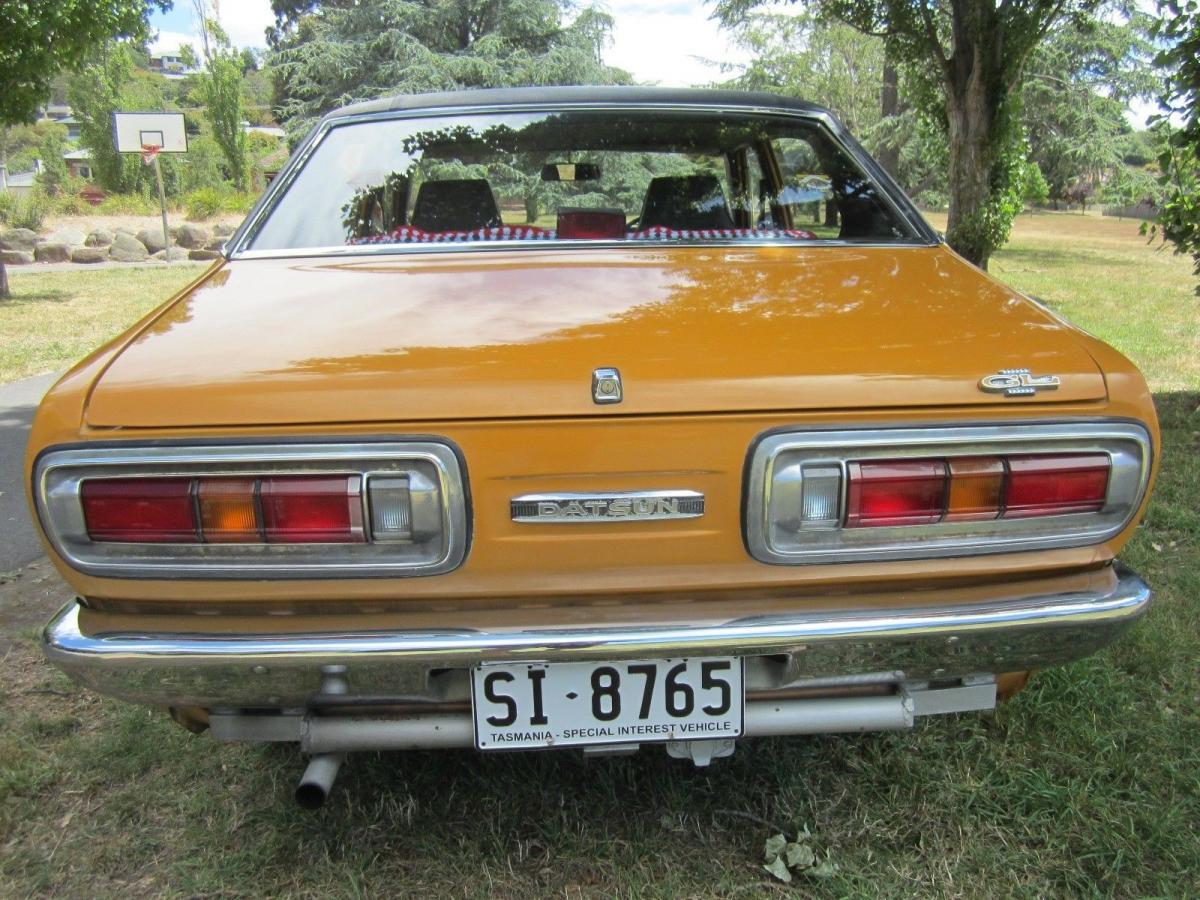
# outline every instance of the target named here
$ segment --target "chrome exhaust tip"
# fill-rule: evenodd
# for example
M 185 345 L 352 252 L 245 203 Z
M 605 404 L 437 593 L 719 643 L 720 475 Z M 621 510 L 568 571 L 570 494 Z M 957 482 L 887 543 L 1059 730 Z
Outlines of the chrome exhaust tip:
M 295 791 L 295 800 L 300 807 L 311 810 L 319 809 L 324 805 L 343 761 L 343 754 L 335 753 L 333 754 L 320 754 L 312 757 Z

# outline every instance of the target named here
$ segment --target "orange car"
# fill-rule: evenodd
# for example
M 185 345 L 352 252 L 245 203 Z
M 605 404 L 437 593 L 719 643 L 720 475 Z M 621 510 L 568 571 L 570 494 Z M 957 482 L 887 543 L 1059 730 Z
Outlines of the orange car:
M 473 747 L 485 751 L 581 746 L 586 753 L 626 752 L 653 741 L 702 766 L 751 736 L 909 728 L 918 716 L 989 708 L 1023 684 L 1030 670 L 1080 658 L 1115 640 L 1149 605 L 1147 584 L 1114 560 L 1145 511 L 1160 438 L 1145 380 L 1125 357 L 955 256 L 892 181 L 824 109 L 771 95 L 631 88 L 556 88 L 411 96 L 349 107 L 324 118 L 227 245 L 227 259 L 66 375 L 41 405 L 28 450 L 30 497 L 52 558 L 79 595 L 45 629 L 48 658 L 87 686 L 130 701 L 168 708 L 180 723 L 223 740 L 292 741 L 314 757 L 297 795 L 310 806 L 325 799 L 344 752 L 374 749 Z

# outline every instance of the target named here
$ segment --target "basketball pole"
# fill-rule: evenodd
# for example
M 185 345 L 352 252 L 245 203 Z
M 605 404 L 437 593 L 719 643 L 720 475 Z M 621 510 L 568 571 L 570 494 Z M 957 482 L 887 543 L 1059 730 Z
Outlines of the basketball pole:
M 160 204 L 163 231 L 165 262 L 171 262 L 170 253 L 171 245 L 169 231 L 164 186 L 159 161 L 159 153 L 154 153 L 153 164 L 156 176 L 157 187 Z

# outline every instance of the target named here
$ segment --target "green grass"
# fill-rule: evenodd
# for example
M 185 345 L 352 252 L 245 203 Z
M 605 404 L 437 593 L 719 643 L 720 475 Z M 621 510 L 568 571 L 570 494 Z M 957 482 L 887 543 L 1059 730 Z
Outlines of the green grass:
M 327 807 L 319 814 L 303 813 L 289 799 L 303 763 L 292 748 L 223 745 L 184 733 L 161 714 L 97 698 L 43 663 L 29 640 L 9 654 L 0 688 L 0 895 L 131 896 L 442 896 L 673 897 L 690 896 L 934 897 L 1195 896 L 1200 892 L 1200 394 L 1186 343 L 1199 321 L 1186 261 L 1172 277 L 1152 267 L 1174 264 L 1131 238 L 1109 250 L 1053 256 L 1058 242 L 1018 232 L 1012 248 L 999 255 L 993 270 L 1120 344 L 1152 373 L 1165 441 L 1164 465 L 1149 516 L 1123 557 L 1155 585 L 1157 606 L 1125 639 L 1089 660 L 1038 674 L 1027 690 L 995 712 L 926 719 L 911 733 L 744 741 L 735 756 L 698 771 L 651 748 L 634 757 L 585 761 L 571 753 L 482 756 L 467 752 L 364 754 L 349 758 Z M 778 885 L 760 867 L 764 839 L 807 827 L 817 852 L 837 865 L 833 877 Z M 1139 312 L 1134 297 L 1147 296 L 1154 313 Z M 1140 254 L 1150 261 L 1129 267 L 1119 260 Z M 1097 312 L 1109 295 L 1126 298 Z
M 64 369 L 133 323 L 199 275 L 203 268 L 194 264 L 154 267 L 109 267 L 93 270 L 84 266 L 47 271 L 8 267 L 13 300 L 0 301 L 0 383 L 42 373 Z

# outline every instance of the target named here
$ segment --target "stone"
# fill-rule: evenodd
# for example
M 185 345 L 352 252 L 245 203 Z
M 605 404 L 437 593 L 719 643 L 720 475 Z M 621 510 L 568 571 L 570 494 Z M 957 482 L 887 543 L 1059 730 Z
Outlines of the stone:
M 61 244 L 71 247 L 81 246 L 84 245 L 86 235 L 83 231 L 73 228 L 60 228 L 52 233 L 43 240 L 47 243 Z
M 84 242 L 86 247 L 108 247 L 113 243 L 114 237 L 114 233 L 102 228 L 98 228 L 89 233 Z
M 34 231 L 24 228 L 14 228 L 0 234 L 0 249 L 4 250 L 32 252 L 38 239 L 38 235 Z
M 188 258 L 192 260 L 201 261 L 213 260 L 221 258 L 222 254 L 218 251 L 207 249 L 191 249 L 188 254 Z
M 221 252 L 228 238 L 225 237 L 215 236 L 205 245 L 204 249 Z
M 164 242 L 162 230 L 158 228 L 144 228 L 137 233 L 136 237 L 147 249 L 152 254 L 164 250 L 166 246 Z
M 120 262 L 137 262 L 146 260 L 149 255 L 147 248 L 138 240 L 126 232 L 118 231 L 109 250 L 110 259 Z
M 172 247 L 168 250 L 166 249 L 160 250 L 152 254 L 152 258 L 158 260 L 171 262 L 184 260 L 188 258 L 188 251 L 178 247 Z
M 211 233 L 208 228 L 191 223 L 185 223 L 179 227 L 176 242 L 180 247 L 191 249 L 203 248 L 210 241 Z
M 35 259 L 39 262 L 55 263 L 70 261 L 71 246 L 62 243 L 42 242 L 35 247 L 34 253 Z
M 234 225 L 222 222 L 213 225 L 212 230 L 214 236 L 224 238 L 233 234 L 236 229 Z
M 0 250 L 0 262 L 6 265 L 25 265 L 34 263 L 34 256 L 32 252 L 19 250 Z
M 70 258 L 73 263 L 84 264 L 95 264 L 105 262 L 108 258 L 108 247 L 101 247 L 82 246 L 73 248 L 70 254 Z

